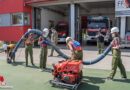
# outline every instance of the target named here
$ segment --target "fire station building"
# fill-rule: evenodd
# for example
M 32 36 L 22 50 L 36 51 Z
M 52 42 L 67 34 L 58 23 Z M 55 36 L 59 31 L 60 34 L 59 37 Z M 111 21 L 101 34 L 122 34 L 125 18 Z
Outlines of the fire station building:
M 82 29 L 86 29 L 87 27 L 86 23 L 88 17 L 107 17 L 111 21 L 110 24 L 109 29 L 113 26 L 117 26 L 119 27 L 121 31 L 121 35 L 124 40 L 125 36 L 125 35 L 129 28 L 125 28 L 130 26 L 128 26 L 124 27 L 121 22 L 130 22 L 125 18 L 127 17 L 115 17 L 115 0 L 0 0 L 0 40 L 5 41 L 18 41 L 27 30 L 29 28 L 35 28 L 41 30 L 46 27 L 46 28 L 55 27 L 59 22 L 63 22 L 63 21 L 68 23 L 68 28 L 69 36 L 70 36 L 74 39 L 75 39 L 79 40 L 82 35 Z

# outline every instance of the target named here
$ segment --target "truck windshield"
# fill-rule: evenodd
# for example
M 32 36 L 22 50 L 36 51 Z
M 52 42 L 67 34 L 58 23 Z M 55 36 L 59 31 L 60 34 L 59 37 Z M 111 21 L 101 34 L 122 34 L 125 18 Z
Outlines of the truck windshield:
M 102 28 L 106 28 L 106 26 L 107 28 L 106 23 L 100 22 L 91 22 L 87 24 L 87 28 L 90 29 L 95 29 Z
M 58 31 L 68 31 L 68 30 L 67 26 L 59 26 L 55 29 Z

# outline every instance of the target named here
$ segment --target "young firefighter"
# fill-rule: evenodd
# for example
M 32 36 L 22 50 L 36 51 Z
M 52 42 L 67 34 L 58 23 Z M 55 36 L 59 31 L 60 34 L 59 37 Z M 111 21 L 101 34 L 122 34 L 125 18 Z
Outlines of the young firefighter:
M 110 74 L 108 78 L 107 76 L 107 80 L 113 80 L 113 78 L 116 72 L 117 67 L 119 67 L 121 73 L 122 79 L 127 79 L 126 73 L 123 63 L 122 65 L 121 54 L 120 48 L 121 38 L 119 34 L 118 35 L 119 29 L 117 27 L 113 27 L 111 30 L 112 35 L 113 39 L 113 51 L 112 64 L 112 69 Z
M 74 60 L 83 60 L 83 53 L 82 48 L 80 43 L 74 40 L 70 37 L 68 37 L 66 38 L 67 48 L 69 48 L 71 50 L 72 54 L 71 59 Z
M 57 31 L 53 28 L 51 28 L 52 33 L 51 36 L 51 41 L 56 45 L 57 45 L 58 39 L 58 35 Z M 54 50 L 53 46 L 51 49 L 51 53 L 50 56 L 53 56 Z
M 7 46 L 7 50 L 5 51 L 7 55 L 7 62 L 9 62 L 10 56 L 13 51 L 15 47 L 15 44 L 10 44 Z M 15 53 L 13 57 L 12 58 L 14 63 L 15 61 Z
M 38 44 L 41 45 L 41 51 L 40 51 L 40 71 L 42 71 L 46 69 L 46 61 L 47 61 L 48 48 L 47 47 L 48 46 L 48 43 L 44 40 L 44 37 L 47 37 L 49 33 L 49 30 L 46 28 L 43 29 L 43 36 L 40 36 L 39 39 Z M 43 36 L 45 36 L 43 37 Z
M 34 67 L 33 58 L 33 46 L 34 40 L 32 36 L 34 34 L 30 33 L 27 38 L 24 39 L 25 43 L 25 53 L 26 65 L 24 66 L 28 67 L 28 54 L 30 54 L 31 63 Z M 28 29 L 29 32 L 31 29 Z

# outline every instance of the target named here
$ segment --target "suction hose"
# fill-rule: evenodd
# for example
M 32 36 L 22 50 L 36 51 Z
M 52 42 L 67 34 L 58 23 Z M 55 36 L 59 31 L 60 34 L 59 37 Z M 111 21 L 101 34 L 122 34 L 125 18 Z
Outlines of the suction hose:
M 106 49 L 104 52 L 105 53 L 103 53 L 97 58 L 93 60 L 85 61 L 83 61 L 83 64 L 86 65 L 91 65 L 96 63 L 100 61 L 110 52 L 112 45 L 111 43 Z
M 30 33 L 35 33 L 41 36 L 44 34 L 39 30 L 37 29 L 33 29 L 31 30 L 30 31 L 25 33 L 25 34 L 19 41 L 16 45 L 10 57 L 10 60 L 9 61 L 11 62 L 13 56 L 22 42 L 25 37 Z M 87 61 L 83 61 L 83 64 L 86 65 L 91 65 L 96 63 L 100 61 L 108 54 L 111 49 L 112 45 L 112 43 L 111 43 L 104 52 L 105 53 L 101 54 L 102 55 L 97 58 L 96 59 Z M 66 59 L 70 59 L 70 57 L 61 52 L 59 48 L 54 45 L 49 38 L 48 36 L 47 38 L 44 39 L 49 43 L 47 44 L 51 45 L 56 51 L 56 52 L 64 58 Z
M 11 63 L 12 58 L 15 53 L 16 51 L 17 53 L 17 50 L 21 43 L 23 42 L 24 38 L 28 36 L 28 34 L 33 33 L 35 33 L 41 36 L 43 35 L 43 32 L 37 29 L 34 29 L 30 30 L 28 33 L 27 31 L 23 37 L 22 35 L 22 37 L 18 42 L 15 47 L 11 55 L 10 54 L 10 58 L 9 63 Z M 59 48 L 58 48 L 53 44 L 49 38 L 48 36 L 47 38 L 44 39 L 48 42 L 49 46 L 50 45 L 55 49 L 57 53 L 59 53 L 62 57 L 66 59 L 70 59 L 70 57 L 69 57 L 60 51 Z

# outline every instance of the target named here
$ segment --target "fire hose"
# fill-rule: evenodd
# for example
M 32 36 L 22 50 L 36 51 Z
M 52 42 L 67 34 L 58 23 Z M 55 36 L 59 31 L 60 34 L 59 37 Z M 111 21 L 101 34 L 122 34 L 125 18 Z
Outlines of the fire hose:
M 15 47 L 12 53 L 11 53 L 9 62 L 11 62 L 12 58 L 15 53 L 16 51 L 17 53 L 17 50 L 20 45 L 23 41 L 26 36 L 31 33 L 35 33 L 41 36 L 43 36 L 48 43 L 48 44 L 54 48 L 59 55 L 66 59 L 68 59 L 72 58 L 66 55 L 62 52 L 61 52 L 59 48 L 52 43 L 49 37 L 44 37 L 43 34 L 43 32 L 37 29 L 33 29 L 28 32 L 26 32 L 18 42 Z M 85 65 L 89 65 L 94 64 L 100 61 L 110 52 L 112 46 L 112 42 L 106 49 L 103 54 L 102 54 L 97 58 L 93 60 L 91 60 L 83 61 L 84 66 Z

